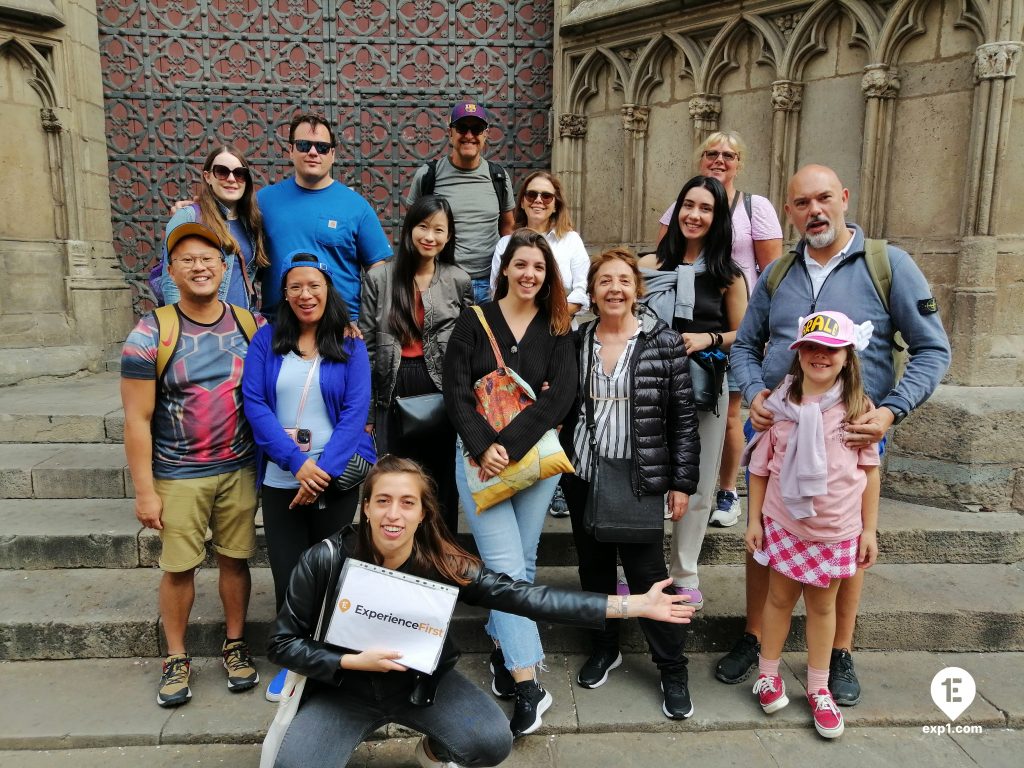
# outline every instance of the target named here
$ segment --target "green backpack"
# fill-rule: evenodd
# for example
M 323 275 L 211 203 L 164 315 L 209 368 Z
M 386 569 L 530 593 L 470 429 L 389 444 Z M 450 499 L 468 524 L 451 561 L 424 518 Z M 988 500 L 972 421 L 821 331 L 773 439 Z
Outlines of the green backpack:
M 890 297 L 892 282 L 892 267 L 887 251 L 887 241 L 882 239 L 865 239 L 865 259 L 870 278 L 878 296 L 886 312 L 890 312 Z M 768 294 L 771 298 L 794 264 L 797 256 L 796 252 L 790 251 L 779 258 L 765 279 Z M 907 345 L 898 329 L 892 336 L 892 355 L 895 377 L 895 381 L 899 381 L 903 374 L 909 356 Z

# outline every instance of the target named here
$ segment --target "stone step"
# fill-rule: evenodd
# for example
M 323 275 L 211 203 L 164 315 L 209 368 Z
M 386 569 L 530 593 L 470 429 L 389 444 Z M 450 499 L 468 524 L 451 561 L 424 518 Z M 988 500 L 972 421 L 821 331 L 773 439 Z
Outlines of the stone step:
M 157 569 L 0 570 L 0 590 L 6 606 L 0 619 L 0 660 L 71 659 L 162 655 L 163 645 L 157 607 Z M 867 577 L 858 623 L 857 646 L 868 649 L 954 651 L 1024 650 L 1024 573 L 1020 565 L 934 564 L 901 565 L 878 564 Z M 713 651 L 731 646 L 742 627 L 744 612 L 743 566 L 715 565 L 700 570 L 706 605 L 689 628 L 688 651 Z M 197 596 L 189 628 L 188 648 L 195 655 L 214 655 L 220 651 L 223 630 L 214 569 L 201 569 L 197 577 Z M 255 649 L 264 648 L 275 610 L 270 569 L 255 567 L 247 636 Z M 481 652 L 490 648 L 483 629 L 485 610 L 460 604 L 453 621 L 452 635 L 466 652 Z M 549 652 L 572 652 L 589 645 L 584 630 L 542 623 L 541 633 Z M 538 569 L 537 582 L 576 590 L 579 586 L 575 567 L 550 567 Z M 625 650 L 641 651 L 645 646 L 636 621 L 630 621 L 622 635 Z M 798 608 L 792 643 L 799 648 L 803 624 L 802 609 Z
M 140 527 L 135 518 L 132 499 L 0 499 L 0 569 L 97 568 L 156 567 L 160 551 L 158 532 Z M 880 511 L 882 560 L 889 563 L 1012 563 L 1024 560 L 1024 517 L 1015 513 L 970 513 L 918 506 L 883 498 Z M 577 561 L 569 519 L 547 517 L 538 552 L 539 566 L 575 565 Z M 706 565 L 738 564 L 743 561 L 742 523 L 729 529 L 709 528 L 700 561 Z M 258 528 L 258 554 L 250 563 L 256 566 L 268 565 L 262 528 Z M 459 538 L 465 547 L 476 551 L 470 534 L 462 533 Z M 212 547 L 206 564 L 214 565 Z M 468 528 L 464 521 L 459 525 L 464 532 Z M 672 539 L 666 536 L 666 552 Z
M 119 443 L 0 443 L 0 499 L 87 499 L 92 498 L 113 499 L 134 497 L 134 489 L 128 469 L 123 446 Z
M 689 678 L 695 716 L 684 722 L 670 721 L 661 714 L 657 672 L 645 654 L 629 654 L 599 690 L 583 690 L 573 681 L 584 656 L 551 653 L 541 678 L 554 700 L 537 734 L 517 741 L 508 765 L 589 768 L 608 766 L 675 768 L 684 749 L 687 763 L 706 765 L 870 765 L 1017 766 L 1024 739 L 1024 696 L 1018 682 L 1024 674 L 1024 654 L 857 652 L 856 660 L 865 699 L 856 707 L 843 709 L 847 730 L 841 740 L 843 758 L 813 731 L 809 710 L 804 701 L 805 653 L 785 653 L 781 668 L 791 700 L 790 706 L 766 718 L 747 685 L 726 686 L 713 679 L 714 654 L 690 655 Z M 258 748 L 276 708 L 263 699 L 263 687 L 239 694 L 227 692 L 218 657 L 194 659 L 191 703 L 172 711 L 160 709 L 154 701 L 161 660 L 150 658 L 7 663 L 0 678 L 0 696 L 18 706 L 7 706 L 0 729 L 0 763 L 7 767 L 146 765 L 155 766 L 207 765 L 258 766 Z M 949 722 L 934 705 L 929 692 L 933 676 L 953 665 L 973 675 L 978 693 L 955 725 L 980 727 L 981 733 L 949 736 L 922 734 L 922 726 Z M 413 766 L 411 731 L 391 724 L 373 734 L 374 741 L 360 749 L 350 766 Z M 485 690 L 490 686 L 486 654 L 463 656 L 458 669 Z M 265 682 L 277 669 L 262 658 L 256 664 Z M 511 702 L 498 702 L 509 713 Z
M 119 376 L 114 372 L 72 377 L 2 388 L 0 396 L 0 443 L 66 443 L 121 442 L 123 438 L 123 418 L 119 390 Z

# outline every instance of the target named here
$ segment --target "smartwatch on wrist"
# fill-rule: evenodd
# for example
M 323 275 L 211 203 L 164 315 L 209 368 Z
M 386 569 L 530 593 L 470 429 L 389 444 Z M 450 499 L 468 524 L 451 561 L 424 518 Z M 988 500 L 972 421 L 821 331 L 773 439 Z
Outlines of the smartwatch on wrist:
M 899 425 L 907 416 L 907 412 L 896 406 L 890 405 L 885 405 L 884 407 L 891 411 L 894 415 L 893 426 Z

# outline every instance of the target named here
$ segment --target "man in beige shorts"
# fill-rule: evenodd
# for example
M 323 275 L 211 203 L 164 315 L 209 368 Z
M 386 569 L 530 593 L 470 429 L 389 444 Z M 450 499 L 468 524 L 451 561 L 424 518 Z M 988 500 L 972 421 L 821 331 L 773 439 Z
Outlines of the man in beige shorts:
M 192 695 L 189 685 L 190 659 L 185 646 L 185 633 L 195 596 L 194 571 L 205 559 L 205 533 L 210 527 L 219 568 L 219 591 L 224 610 L 226 630 L 222 651 L 229 691 L 238 692 L 254 688 L 260 681 L 243 634 L 252 583 L 247 561 L 256 551 L 254 516 L 257 501 L 254 463 L 255 447 L 242 409 L 241 374 L 250 336 L 262 320 L 217 299 L 225 269 L 223 246 L 215 233 L 198 222 L 178 225 L 167 237 L 168 272 L 180 291 L 180 302 L 143 316 L 124 344 L 121 366 L 121 392 L 125 415 L 125 451 L 136 490 L 135 512 L 142 525 L 159 531 L 161 540 L 159 606 L 169 654 L 164 663 L 156 703 L 168 708 L 187 703 Z

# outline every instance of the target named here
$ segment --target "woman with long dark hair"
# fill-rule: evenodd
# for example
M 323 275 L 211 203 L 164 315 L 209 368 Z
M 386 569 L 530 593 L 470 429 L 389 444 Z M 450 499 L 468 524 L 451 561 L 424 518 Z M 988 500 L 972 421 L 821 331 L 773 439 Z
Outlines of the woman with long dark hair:
M 196 201 L 181 207 L 170 219 L 165 230 L 165 237 L 181 223 L 200 222 L 214 231 L 224 244 L 225 272 L 219 293 L 221 300 L 255 311 L 259 305 L 258 270 L 269 265 L 264 245 L 262 218 L 257 204 L 251 171 L 243 154 L 231 145 L 219 145 L 208 154 L 203 164 L 202 179 Z M 158 304 L 173 304 L 178 298 L 177 288 L 166 272 L 167 253 L 164 247 L 161 263 L 151 272 L 150 285 Z
M 533 582 L 540 534 L 559 475 L 539 480 L 479 514 L 467 480 L 467 471 L 477 471 L 484 482 L 502 472 L 510 463 L 519 462 L 547 431 L 561 423 L 574 400 L 577 366 L 570 332 L 570 318 L 563 284 L 549 244 L 543 235 L 525 228 L 515 231 L 505 251 L 493 301 L 481 306 L 485 326 L 474 310 L 464 312 L 455 325 L 444 360 L 445 403 L 459 437 L 457 449 L 478 462 L 479 469 L 468 470 L 460 454 L 456 459 L 456 480 L 465 517 L 485 566 L 525 581 Z M 543 661 L 543 651 L 535 622 L 497 610 L 491 612 L 486 630 L 497 646 L 491 656 L 492 690 L 500 697 L 517 699 L 511 725 L 514 736 L 533 732 L 541 723 L 541 714 L 551 705 L 551 696 L 536 681 L 536 667 Z M 473 384 L 498 367 L 491 336 L 505 363 L 529 384 L 538 397 L 503 429 L 497 432 L 478 410 Z
M 645 299 L 652 308 L 658 305 L 661 317 L 680 333 L 688 357 L 707 349 L 728 352 L 747 306 L 747 291 L 742 271 L 732 259 L 732 228 L 728 200 L 723 186 L 715 177 L 695 176 L 685 183 L 675 203 L 673 217 L 655 253 L 644 257 L 639 265 L 651 271 L 652 284 L 663 282 L 669 272 L 671 302 L 653 302 L 650 295 Z M 698 412 L 700 447 L 699 482 L 695 493 L 690 496 L 688 513 L 673 523 L 673 549 L 669 573 L 678 592 L 687 596 L 694 607 L 699 609 L 704 605 L 697 572 L 697 561 L 706 531 L 724 443 L 729 397 L 727 375 L 714 406 Z
M 243 405 L 257 445 L 257 477 L 262 486 L 262 506 L 269 561 L 274 578 L 277 609 L 282 607 L 288 577 L 304 550 L 352 522 L 358 499 L 358 481 L 377 458 L 371 435 L 363 431 L 370 402 L 370 369 L 364 342 L 343 336 L 350 321 L 345 303 L 334 286 L 330 269 L 311 253 L 292 254 L 282 280 L 282 300 L 273 326 L 265 326 L 251 339 L 243 374 Z M 267 699 L 277 701 L 285 678 L 282 672 L 268 686 Z
M 470 276 L 455 264 L 455 225 L 451 208 L 445 199 L 434 195 L 419 198 L 407 211 L 396 256 L 379 268 L 368 272 L 362 286 L 359 324 L 368 351 L 372 372 L 373 402 L 367 427 L 375 432 L 379 451 L 417 460 L 431 475 L 437 484 L 443 519 L 454 535 L 458 521 L 458 499 L 455 481 L 455 432 L 443 411 L 441 396 L 444 352 L 459 314 L 474 301 Z M 425 435 L 404 430 L 397 399 L 433 395 L 441 415 L 440 424 Z
M 551 621 L 594 627 L 602 626 L 606 618 L 642 617 L 662 622 L 687 623 L 693 611 L 678 596 L 662 594 L 666 579 L 644 594 L 620 597 L 534 586 L 488 569 L 453 541 L 440 516 L 432 481 L 414 461 L 384 455 L 363 482 L 362 519 L 357 535 L 348 528 L 305 552 L 292 575 L 286 597 L 270 639 L 268 654 L 272 661 L 307 676 L 303 697 L 276 755 L 276 768 L 315 766 L 342 768 L 360 742 L 378 728 L 394 722 L 426 734 L 416 747 L 417 762 L 425 768 L 451 766 L 493 766 L 506 759 L 513 745 L 507 718 L 493 700 L 454 668 L 459 654 L 449 635 L 445 640 L 437 670 L 429 676 L 406 668 L 399 653 L 386 648 L 351 650 L 330 645 L 314 635 L 322 605 L 335 599 L 340 571 L 350 553 L 358 560 L 459 587 L 459 601 Z

